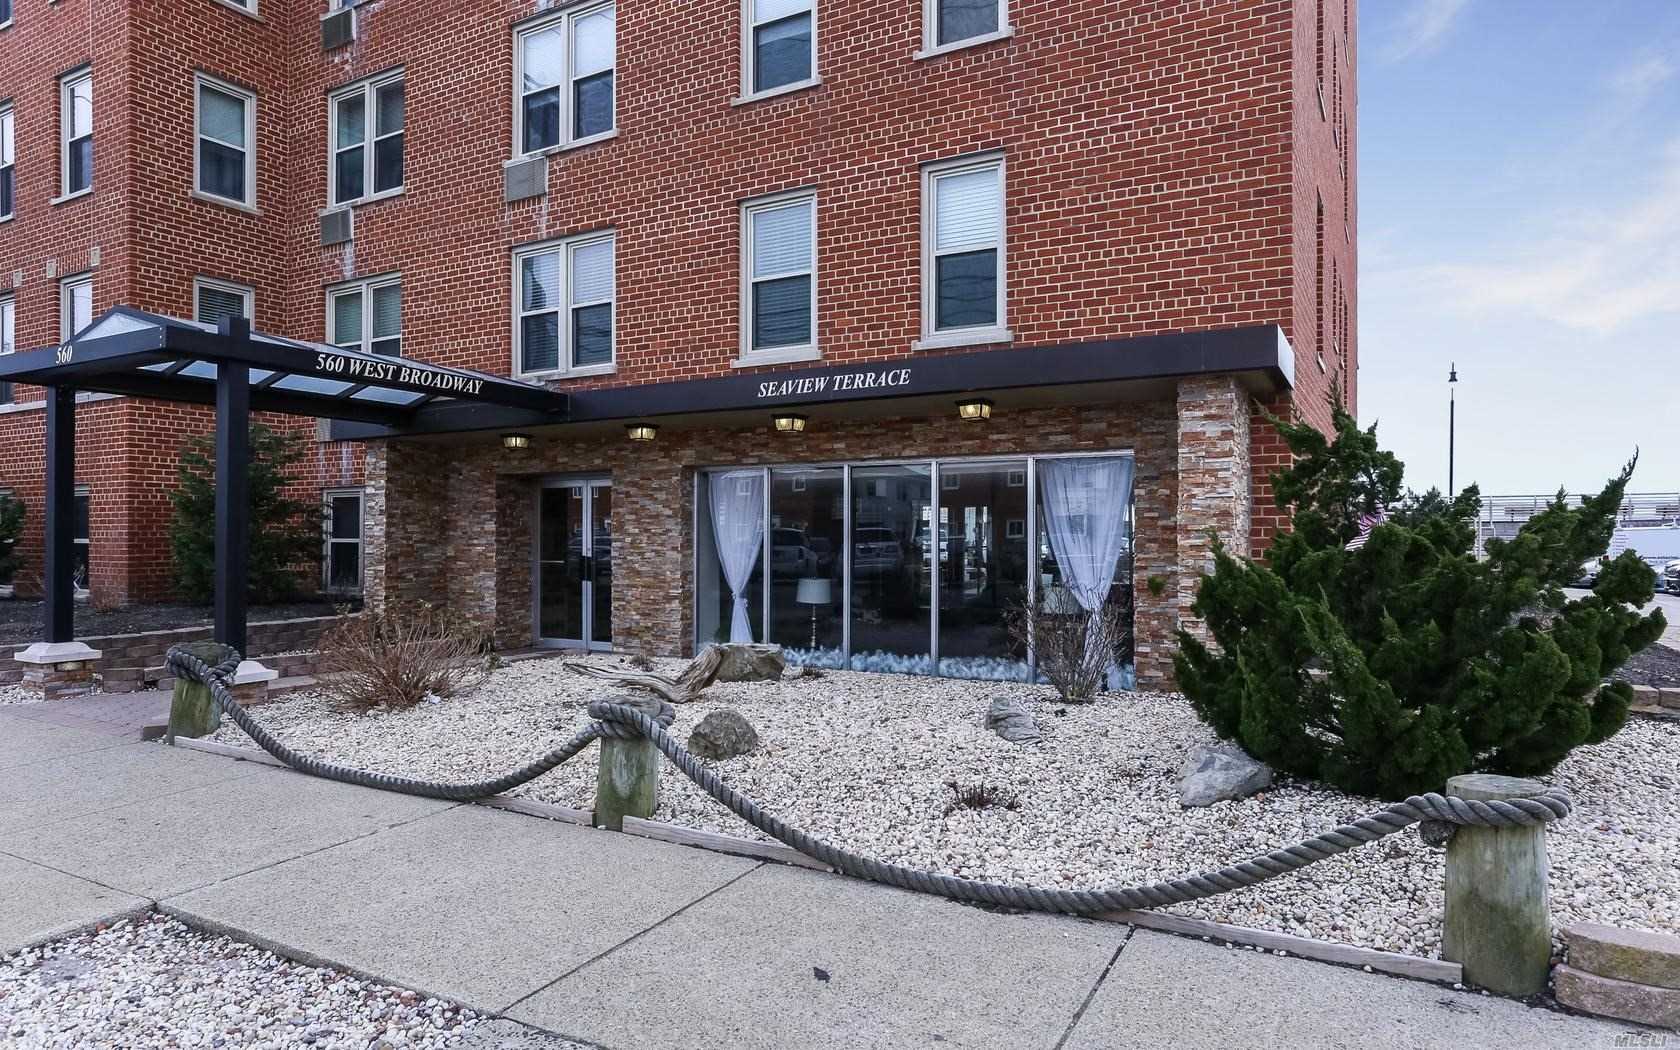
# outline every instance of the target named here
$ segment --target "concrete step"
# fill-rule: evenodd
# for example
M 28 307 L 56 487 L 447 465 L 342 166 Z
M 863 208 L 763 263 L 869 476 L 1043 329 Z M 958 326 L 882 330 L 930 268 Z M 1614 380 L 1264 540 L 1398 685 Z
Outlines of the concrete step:
M 1568 949 L 1568 962 L 1571 967 L 1595 975 L 1668 989 L 1680 989 L 1680 937 L 1593 923 L 1577 923 L 1564 930 L 1564 939 Z
M 1553 971 L 1554 991 L 1558 1001 L 1569 1007 L 1591 1014 L 1663 1028 L 1680 1028 L 1680 989 L 1662 988 L 1606 977 L 1576 969 L 1569 965 L 1559 965 Z

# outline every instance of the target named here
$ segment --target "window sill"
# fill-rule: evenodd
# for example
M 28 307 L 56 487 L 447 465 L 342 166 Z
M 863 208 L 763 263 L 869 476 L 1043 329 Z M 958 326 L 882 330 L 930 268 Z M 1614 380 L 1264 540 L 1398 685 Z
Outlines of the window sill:
M 85 189 L 77 191 L 73 193 L 65 194 L 52 198 L 49 203 L 54 206 L 66 203 L 92 194 L 93 189 L 91 186 Z
M 1317 82 L 1316 93 L 1319 113 L 1322 121 L 1327 119 L 1327 114 L 1322 80 Z
M 1014 339 L 1012 332 L 1005 328 L 987 328 L 983 329 L 969 329 L 927 334 L 911 343 L 912 350 L 925 350 L 1009 343 Z
M 615 127 L 609 131 L 523 154 L 503 163 L 505 168 L 539 157 L 550 157 L 613 140 L 619 137 L 620 129 Z
M 10 223 L 15 220 L 16 215 L 15 211 L 0 217 L 0 224 Z
M 256 21 L 263 21 L 256 10 L 247 8 L 231 0 L 212 0 L 218 5 L 241 14 Z
M 614 374 L 616 370 L 616 362 L 602 365 L 584 366 L 563 371 L 559 370 L 520 373 L 515 377 L 520 381 L 538 385 L 552 382 Z
M 259 209 L 252 205 L 196 190 L 189 191 L 192 199 L 246 213 L 253 216 L 258 216 L 262 214 Z
M 335 211 L 357 208 L 361 206 L 400 197 L 405 193 L 406 186 L 346 201 L 335 202 L 321 212 L 323 216 Z
M 916 51 L 912 57 L 917 60 L 930 59 L 954 52 L 1012 38 L 1015 34 L 1013 26 L 1006 26 L 994 32 Z
M 739 96 L 732 100 L 730 104 L 737 107 L 807 90 L 823 84 L 822 77 L 818 76 L 763 91 Z
M 820 348 L 813 346 L 803 346 L 761 351 L 745 354 L 731 361 L 731 368 L 736 369 L 818 361 L 822 359 Z

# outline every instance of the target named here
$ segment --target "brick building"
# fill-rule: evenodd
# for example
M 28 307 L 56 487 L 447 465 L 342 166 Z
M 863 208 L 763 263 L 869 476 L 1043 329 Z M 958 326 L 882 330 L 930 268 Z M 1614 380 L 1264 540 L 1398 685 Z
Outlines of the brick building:
M 678 655 L 709 639 L 771 639 L 827 663 L 976 675 L 1020 673 L 1001 611 L 1030 591 L 1071 608 L 1107 598 L 1134 602 L 1137 678 L 1159 684 L 1213 530 L 1239 550 L 1264 545 L 1279 523 L 1264 481 L 1283 449 L 1252 409 L 1256 400 L 1324 424 L 1332 382 L 1357 406 L 1353 0 L 1148 0 L 1055 4 L 1015 0 L 737 0 L 692 4 L 285 0 L 0 0 L 0 162 L 0 311 L 16 348 L 56 344 L 116 304 L 206 321 L 243 311 L 265 332 L 519 378 L 556 393 L 550 414 L 432 402 L 395 427 L 290 420 L 316 441 L 305 487 L 341 497 L 343 534 L 323 549 L 335 577 L 370 597 L 443 600 L 493 626 L 502 644 L 569 643 Z M 89 394 L 78 428 L 78 478 L 89 491 L 90 580 L 101 601 L 148 600 L 166 591 L 165 490 L 182 437 L 210 429 L 201 409 Z M 0 423 L 11 456 L 0 481 L 29 501 L 40 490 L 41 391 L 19 386 Z

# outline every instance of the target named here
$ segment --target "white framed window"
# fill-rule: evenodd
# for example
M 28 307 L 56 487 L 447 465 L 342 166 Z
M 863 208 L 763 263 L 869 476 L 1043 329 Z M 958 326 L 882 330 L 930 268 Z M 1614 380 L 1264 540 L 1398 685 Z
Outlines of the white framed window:
M 613 2 L 570 9 L 519 27 L 515 33 L 515 138 L 517 154 L 524 156 L 565 145 L 576 145 L 606 137 L 615 131 L 616 14 Z
M 0 298 L 0 356 L 12 354 L 16 349 L 16 304 L 14 296 L 8 295 Z M 11 404 L 14 400 L 14 385 L 10 382 L 0 382 L 0 404 Z
M 15 117 L 12 105 L 0 105 L 0 221 L 12 218 L 15 214 L 16 196 L 15 153 Z
M 742 0 L 742 79 L 741 92 L 743 100 L 798 89 L 818 82 L 817 61 L 817 25 L 816 0 Z
M 248 320 L 254 317 L 254 291 L 251 287 L 206 277 L 199 277 L 194 280 L 194 319 L 199 322 L 218 326 L 225 319 L 232 317 L 243 317 Z
M 61 200 L 91 191 L 93 176 L 93 85 L 91 69 L 83 69 L 66 75 L 60 79 L 61 150 Z
M 923 0 L 924 26 L 923 50 L 917 56 L 923 57 L 1006 37 L 1013 33 L 1008 21 L 1008 0 Z
M 327 312 L 328 341 L 337 346 L 399 358 L 402 352 L 401 291 L 400 276 L 385 276 L 360 280 L 328 289 Z
M 0 30 L 10 25 L 13 17 L 12 6 L 12 0 L 0 0 Z
M 73 509 L 73 582 L 75 590 L 86 591 L 91 590 L 91 489 L 83 484 L 75 487 Z
M 330 203 L 334 205 L 352 204 L 402 192 L 404 181 L 405 90 L 401 70 L 369 79 L 335 92 L 329 98 Z
M 60 342 L 67 342 L 93 322 L 93 278 L 91 274 L 81 274 L 64 278 L 60 283 Z
M 201 195 L 250 207 L 255 206 L 256 160 L 255 142 L 257 97 L 252 93 L 198 73 L 195 77 L 195 120 L 196 138 L 194 188 Z
M 917 346 L 932 347 L 1006 341 L 1012 338 L 1006 326 L 1006 293 L 1004 160 L 996 154 L 931 164 L 923 168 L 923 268 L 922 337 Z
M 521 248 L 514 254 L 514 350 L 516 375 L 584 375 L 611 372 L 615 367 L 615 233 L 607 231 Z
M 336 489 L 323 491 L 323 588 L 327 593 L 341 594 L 360 593 L 363 584 L 364 494 L 362 489 Z
M 816 253 L 816 195 L 811 191 L 799 191 L 745 203 L 742 207 L 741 364 L 757 364 L 811 359 L 820 355 L 817 332 Z

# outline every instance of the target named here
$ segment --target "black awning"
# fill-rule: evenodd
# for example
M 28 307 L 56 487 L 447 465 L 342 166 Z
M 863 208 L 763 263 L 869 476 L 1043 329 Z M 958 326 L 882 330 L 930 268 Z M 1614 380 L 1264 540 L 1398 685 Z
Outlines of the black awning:
M 241 319 L 223 327 L 117 306 L 63 345 L 0 356 L 0 380 L 179 401 L 214 404 L 218 363 L 249 366 L 250 408 L 321 418 L 403 426 L 423 407 L 443 404 L 496 406 L 529 424 L 566 420 L 568 395 L 499 376 L 250 331 Z

